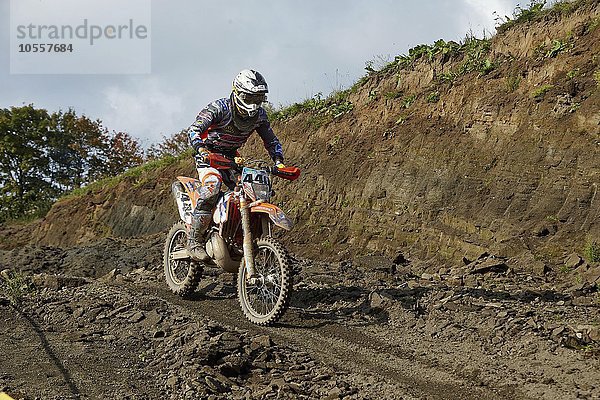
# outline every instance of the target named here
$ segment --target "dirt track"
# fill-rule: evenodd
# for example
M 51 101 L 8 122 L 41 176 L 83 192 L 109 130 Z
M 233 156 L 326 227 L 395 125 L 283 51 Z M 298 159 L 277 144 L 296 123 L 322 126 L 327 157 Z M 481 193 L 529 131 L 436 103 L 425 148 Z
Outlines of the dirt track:
M 338 265 L 304 260 L 296 261 L 302 271 L 297 282 L 291 308 L 279 325 L 269 328 L 259 328 L 242 319 L 230 275 L 208 269 L 198 292 L 190 299 L 182 299 L 170 294 L 162 280 L 160 265 L 160 235 L 145 241 L 103 241 L 94 246 L 65 250 L 45 248 L 28 259 L 29 271 L 44 272 L 34 280 L 42 289 L 25 302 L 19 313 L 5 301 L 1 304 L 0 343 L 5 355 L 0 365 L 0 387 L 17 398 L 206 398 L 355 398 L 440 399 L 600 399 L 598 347 L 599 304 L 595 294 L 585 287 L 555 291 L 543 279 L 515 274 L 509 270 L 479 269 L 462 280 L 476 285 L 458 284 L 449 277 L 412 276 L 412 264 L 398 265 L 379 257 L 367 257 Z M 120 265 L 123 272 L 78 279 L 56 278 L 52 273 L 80 276 L 91 269 L 101 271 L 112 263 Z M 19 251 L 2 253 L 9 264 L 19 259 Z M 146 255 L 137 266 L 131 257 L 136 252 Z

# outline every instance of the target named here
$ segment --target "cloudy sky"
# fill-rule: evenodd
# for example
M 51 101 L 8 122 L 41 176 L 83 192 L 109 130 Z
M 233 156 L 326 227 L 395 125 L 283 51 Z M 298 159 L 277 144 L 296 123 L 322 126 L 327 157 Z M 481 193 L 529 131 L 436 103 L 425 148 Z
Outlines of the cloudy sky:
M 241 69 L 252 68 L 261 72 L 268 81 L 270 90 L 269 99 L 275 106 L 286 105 L 308 98 L 319 92 L 327 94 L 333 90 L 349 86 L 364 74 L 365 61 L 374 60 L 376 65 L 421 43 L 431 43 L 440 38 L 459 41 L 470 31 L 481 37 L 484 32 L 494 32 L 494 14 L 511 15 L 518 0 L 310 0 L 301 1 L 283 0 L 169 0 L 145 0 L 151 7 L 151 72 L 147 74 L 70 74 L 46 75 L 10 73 L 10 0 L 0 0 L 0 108 L 32 103 L 52 111 L 71 108 L 94 119 L 101 119 L 108 129 L 126 131 L 137 137 L 146 146 L 190 125 L 198 111 L 212 99 L 228 96 L 233 78 Z M 35 15 L 38 7 L 31 7 L 31 16 Z M 36 0 L 41 3 L 66 0 Z M 105 9 L 91 11 L 107 14 Z

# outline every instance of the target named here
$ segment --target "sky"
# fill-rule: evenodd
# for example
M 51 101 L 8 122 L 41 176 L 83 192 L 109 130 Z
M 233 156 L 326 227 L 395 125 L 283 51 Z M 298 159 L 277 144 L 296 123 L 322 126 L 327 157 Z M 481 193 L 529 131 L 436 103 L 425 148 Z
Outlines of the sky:
M 72 109 L 93 119 L 100 119 L 109 130 L 130 132 L 145 147 L 190 126 L 199 110 L 212 100 L 230 95 L 232 79 L 241 69 L 250 68 L 261 72 L 269 84 L 269 101 L 275 106 L 286 106 L 321 93 L 326 95 L 335 90 L 348 87 L 365 74 L 365 63 L 372 60 L 376 66 L 422 43 L 430 44 L 439 39 L 460 41 L 469 31 L 480 37 L 494 33 L 495 15 L 512 15 L 518 0 L 309 0 L 300 1 L 286 0 L 135 0 L 146 3 L 149 8 L 151 61 L 147 73 L 129 74 L 11 74 L 10 65 L 10 0 L 0 0 L 0 108 L 30 104 L 53 111 Z M 104 3 L 102 10 L 88 9 L 93 15 L 119 13 Z M 34 18 L 39 9 L 32 6 L 27 12 Z M 41 2 L 64 1 L 70 0 L 28 0 Z M 89 6 L 98 7 L 96 1 Z

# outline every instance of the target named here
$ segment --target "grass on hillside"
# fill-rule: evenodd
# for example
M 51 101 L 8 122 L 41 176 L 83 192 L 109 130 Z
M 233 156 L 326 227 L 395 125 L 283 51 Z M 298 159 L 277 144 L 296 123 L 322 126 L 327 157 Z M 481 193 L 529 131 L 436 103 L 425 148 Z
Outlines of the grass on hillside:
M 496 21 L 498 24 L 495 31 L 501 33 L 517 25 L 539 20 L 548 15 L 556 15 L 565 16 L 570 14 L 583 4 L 590 0 L 582 0 L 568 1 L 570 0 L 557 1 L 552 4 L 545 0 L 531 0 L 528 6 L 524 7 L 517 5 L 512 16 L 507 16 L 501 17 L 496 14 Z
M 149 161 L 141 165 L 132 168 L 117 176 L 104 178 L 100 180 L 91 183 L 83 187 L 75 189 L 72 191 L 62 196 L 59 201 L 73 198 L 85 195 L 94 192 L 117 186 L 118 184 L 126 179 L 131 179 L 136 181 L 136 185 L 140 185 L 146 182 L 145 176 L 152 172 L 176 163 L 180 160 L 191 156 L 191 149 L 177 156 L 168 155 L 158 159 Z
M 444 62 L 451 58 L 463 61 L 455 69 L 441 74 L 437 77 L 440 83 L 452 83 L 459 77 L 469 73 L 476 72 L 481 76 L 487 75 L 498 67 L 498 63 L 489 56 L 491 47 L 491 38 L 484 38 L 480 39 L 470 33 L 459 43 L 452 41 L 447 42 L 441 39 L 430 45 L 422 44 L 409 49 L 408 54 L 397 55 L 393 61 L 383 65 L 379 70 L 374 69 L 375 62 L 366 62 L 366 69 L 367 73 L 348 89 L 339 91 L 335 91 L 325 98 L 319 93 L 313 97 L 286 107 L 276 109 L 271 106 L 267 109 L 270 119 L 277 121 L 286 121 L 303 112 L 309 112 L 314 115 L 308 118 L 309 122 L 315 129 L 353 110 L 353 105 L 348 99 L 349 95 L 356 92 L 374 76 L 391 73 L 412 67 L 417 60 L 425 59 L 429 62 L 439 57 Z M 531 0 L 528 6 L 524 7 L 517 5 L 512 16 L 496 17 L 498 25 L 496 29 L 499 34 L 520 24 L 538 20 L 548 15 L 568 15 L 582 5 L 592 0 L 566 0 L 558 1 L 549 6 L 548 0 Z M 548 59 L 554 57 L 567 47 L 563 41 L 555 40 L 545 54 Z M 521 78 L 516 77 L 507 82 L 507 90 L 511 92 L 517 89 Z M 402 93 L 384 93 L 384 98 L 389 99 L 400 98 Z M 425 98 L 428 102 L 435 103 L 440 97 L 430 94 Z M 600 24 L 599 19 L 595 19 L 593 28 Z
M 584 255 L 586 259 L 589 263 L 599 263 L 600 261 L 600 242 L 595 240 L 589 240 L 586 245 L 584 249 Z

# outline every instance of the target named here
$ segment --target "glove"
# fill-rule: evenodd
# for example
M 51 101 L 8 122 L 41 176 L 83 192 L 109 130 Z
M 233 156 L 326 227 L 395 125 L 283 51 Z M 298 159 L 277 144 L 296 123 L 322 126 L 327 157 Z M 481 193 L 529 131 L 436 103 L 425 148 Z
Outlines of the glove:
M 236 156 L 234 159 L 234 161 L 237 165 L 242 166 L 245 164 L 245 159 L 242 157 Z
M 275 166 L 278 170 L 279 169 L 285 168 L 285 164 L 284 164 L 282 159 L 280 158 L 276 158 L 275 161 Z
M 196 164 L 200 166 L 209 166 L 210 164 L 210 153 L 206 148 L 199 146 L 195 147 L 196 153 L 197 153 L 195 157 L 196 161 Z

